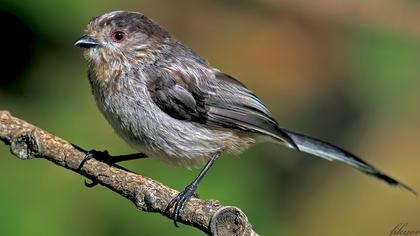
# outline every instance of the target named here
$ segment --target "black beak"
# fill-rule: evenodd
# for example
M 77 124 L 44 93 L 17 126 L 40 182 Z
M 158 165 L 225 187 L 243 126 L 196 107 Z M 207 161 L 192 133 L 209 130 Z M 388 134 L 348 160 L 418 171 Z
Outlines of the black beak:
M 95 47 L 99 44 L 95 39 L 90 36 L 86 35 L 85 35 L 80 38 L 74 43 L 74 46 L 85 48 L 90 48 Z

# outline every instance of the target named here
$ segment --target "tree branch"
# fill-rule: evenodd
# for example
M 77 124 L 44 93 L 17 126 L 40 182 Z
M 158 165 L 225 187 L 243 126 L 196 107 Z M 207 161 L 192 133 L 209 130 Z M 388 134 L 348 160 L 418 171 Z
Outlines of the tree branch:
M 138 209 L 147 212 L 157 212 L 169 218 L 169 214 L 164 211 L 170 200 L 178 194 L 178 192 L 154 180 L 96 160 L 91 158 L 79 169 L 80 164 L 84 159 L 86 153 L 77 148 L 68 142 L 26 122 L 14 117 L 8 111 L 0 111 L 0 138 L 5 144 L 10 145 L 12 154 L 23 160 L 34 158 L 43 158 L 49 160 L 58 165 L 71 170 L 90 179 L 131 200 Z M 180 217 L 179 222 L 195 227 L 210 235 L 258 235 L 253 230 L 245 215 L 239 208 L 221 205 L 217 200 L 208 200 L 204 201 L 196 198 L 191 198 Z

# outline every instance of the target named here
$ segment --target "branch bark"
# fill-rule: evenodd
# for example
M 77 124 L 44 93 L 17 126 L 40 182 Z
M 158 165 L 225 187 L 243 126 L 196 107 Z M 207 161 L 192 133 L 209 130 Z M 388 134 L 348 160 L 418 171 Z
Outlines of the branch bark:
M 171 218 L 169 214 L 165 212 L 165 208 L 172 198 L 176 196 L 178 192 L 153 179 L 127 171 L 116 166 L 111 166 L 105 163 L 92 159 L 85 162 L 83 166 L 79 169 L 80 164 L 84 159 L 86 153 L 82 151 L 68 142 L 26 122 L 14 117 L 8 111 L 0 111 L 0 138 L 6 145 L 10 145 L 11 153 L 17 157 L 23 160 L 34 158 L 44 158 L 60 166 L 68 169 L 99 183 L 100 184 L 132 201 L 139 210 L 147 212 L 157 212 L 166 217 Z M 231 235 L 258 235 L 253 230 L 245 215 L 239 208 L 230 206 L 223 206 L 216 200 L 208 200 L 204 201 L 193 197 L 187 204 L 183 212 L 180 217 L 179 222 L 196 227 L 207 234 L 220 236 Z

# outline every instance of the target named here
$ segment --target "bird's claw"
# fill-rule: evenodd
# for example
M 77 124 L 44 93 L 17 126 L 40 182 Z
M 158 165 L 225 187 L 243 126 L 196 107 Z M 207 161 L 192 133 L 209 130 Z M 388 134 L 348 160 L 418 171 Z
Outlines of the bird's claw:
M 109 155 L 108 151 L 101 151 L 91 150 L 87 152 L 84 158 L 80 164 L 78 168 L 80 170 L 87 161 L 93 158 L 94 158 L 97 160 L 103 161 L 105 162 L 109 159 L 110 155 Z
M 89 182 L 85 180 L 84 184 L 87 188 L 91 188 L 94 187 L 100 183 L 94 180 L 90 180 L 93 182 L 89 183 Z
M 111 157 L 107 150 L 101 151 L 94 150 L 92 149 L 93 150 L 88 151 L 85 157 L 85 159 L 89 159 L 94 158 L 97 160 L 104 161 L 102 162 L 107 162 L 110 158 Z
M 109 158 L 110 156 L 107 150 L 103 151 L 101 151 L 91 150 L 87 152 L 84 158 L 80 164 L 78 168 L 80 171 L 81 169 L 87 161 L 93 158 L 106 162 Z M 91 188 L 97 185 L 99 183 L 93 179 L 91 183 L 88 183 L 85 179 L 85 186 L 89 188 Z
M 173 213 L 171 217 L 174 221 L 174 226 L 179 227 L 177 223 L 179 217 L 185 205 L 189 200 L 192 196 L 196 196 L 194 193 L 195 189 L 194 187 L 190 185 L 191 186 L 186 187 L 184 191 L 181 192 L 175 197 L 170 201 L 165 210 L 166 213 L 169 213 L 170 209 L 174 207 L 174 209 Z

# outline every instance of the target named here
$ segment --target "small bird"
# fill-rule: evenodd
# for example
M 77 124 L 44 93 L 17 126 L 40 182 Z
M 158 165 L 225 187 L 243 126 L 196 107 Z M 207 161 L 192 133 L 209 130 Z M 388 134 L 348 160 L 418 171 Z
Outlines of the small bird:
M 280 127 L 261 100 L 241 82 L 215 68 L 191 49 L 174 38 L 168 31 L 152 20 L 141 13 L 122 11 L 114 11 L 93 18 L 88 25 L 84 35 L 73 44 L 86 49 L 84 54 L 88 62 L 88 77 L 97 106 L 118 135 L 122 137 L 129 145 L 151 157 L 177 165 L 188 166 L 195 166 L 206 163 L 199 175 L 168 204 L 167 212 L 174 208 L 172 215 L 175 225 L 185 205 L 193 195 L 200 181 L 220 155 L 225 152 L 237 153 L 258 142 L 269 141 L 332 161 L 340 161 L 390 184 L 401 186 L 414 193 L 414 190 L 343 149 L 323 141 Z

